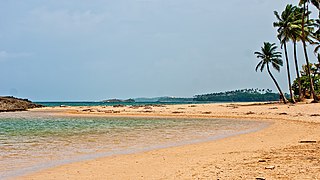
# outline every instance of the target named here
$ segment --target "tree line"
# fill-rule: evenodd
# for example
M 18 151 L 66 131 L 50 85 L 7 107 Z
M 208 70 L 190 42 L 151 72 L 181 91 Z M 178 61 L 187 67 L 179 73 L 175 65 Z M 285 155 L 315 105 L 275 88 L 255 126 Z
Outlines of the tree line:
M 289 101 L 293 103 L 300 101 L 306 98 L 311 98 L 315 102 L 319 102 L 320 86 L 320 55 L 319 51 L 320 47 L 320 0 L 299 0 L 297 5 L 288 4 L 281 13 L 274 11 L 274 14 L 277 20 L 273 25 L 277 30 L 277 37 L 284 52 L 284 57 L 281 52 L 277 50 L 278 48 L 275 43 L 265 42 L 261 48 L 261 50 L 254 53 L 261 60 L 256 67 L 255 71 L 262 71 L 266 69 L 269 75 L 276 86 L 282 100 L 285 104 Z M 284 64 L 282 58 L 284 58 L 286 69 L 290 99 L 286 98 L 271 71 L 272 68 L 279 72 L 281 68 Z M 293 61 L 295 68 L 295 74 L 296 78 L 292 83 L 291 79 L 292 75 L 289 68 L 290 59 L 289 58 L 288 45 L 293 45 Z M 299 69 L 297 51 L 297 43 L 301 43 L 302 43 L 305 63 L 300 71 Z M 308 54 L 308 47 L 313 48 L 314 56 Z M 317 18 L 315 19 L 310 18 L 312 13 L 317 13 Z M 315 6 L 316 12 L 311 12 L 309 6 Z M 310 57 L 317 60 L 315 63 L 310 63 Z
M 218 102 L 248 102 L 269 101 L 276 101 L 280 98 L 278 93 L 273 93 L 272 90 L 268 89 L 257 89 L 259 88 L 253 89 L 254 88 L 250 89 L 245 89 L 230 91 L 214 93 L 199 95 L 195 95 L 193 100 L 196 101 L 202 101 L 213 102 L 211 101 Z

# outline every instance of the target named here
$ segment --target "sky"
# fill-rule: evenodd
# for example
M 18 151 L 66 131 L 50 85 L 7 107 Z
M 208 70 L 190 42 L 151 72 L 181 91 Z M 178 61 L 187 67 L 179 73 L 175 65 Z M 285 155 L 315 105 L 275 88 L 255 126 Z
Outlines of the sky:
M 276 90 L 267 72 L 255 72 L 255 67 L 259 61 L 254 55 L 253 51 L 258 51 L 265 41 L 278 43 L 276 36 L 276 29 L 271 25 L 275 20 L 273 10 L 282 11 L 286 4 L 294 2 L 289 0 L 231 0 L 227 1 L 207 0 L 66 0 L 0 0 L 0 95 L 13 95 L 19 97 L 28 98 L 34 101 L 95 101 L 112 98 L 129 98 L 166 96 L 191 97 L 196 94 L 200 94 L 245 88 L 267 88 Z M 285 68 L 279 73 L 273 71 L 283 90 L 288 92 Z M 303 55 L 299 52 L 300 62 L 304 62 Z M 310 53 L 311 62 L 316 60 Z

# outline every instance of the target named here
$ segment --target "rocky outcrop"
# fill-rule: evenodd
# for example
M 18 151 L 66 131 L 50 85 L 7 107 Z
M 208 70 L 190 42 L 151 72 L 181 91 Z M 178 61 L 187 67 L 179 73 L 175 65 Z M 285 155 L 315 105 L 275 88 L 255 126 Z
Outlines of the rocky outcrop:
M 28 109 L 35 108 L 43 107 L 43 105 L 36 104 L 31 102 L 30 100 L 26 99 L 22 99 L 9 96 L 1 97 L 0 95 L 0 112 L 20 111 L 24 111 Z

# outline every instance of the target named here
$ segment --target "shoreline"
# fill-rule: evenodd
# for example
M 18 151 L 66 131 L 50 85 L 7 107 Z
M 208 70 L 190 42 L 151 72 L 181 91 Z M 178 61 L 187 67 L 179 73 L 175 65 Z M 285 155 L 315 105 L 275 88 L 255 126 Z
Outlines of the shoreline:
M 145 117 L 158 116 L 183 117 L 194 118 L 195 116 L 202 118 L 220 118 L 237 119 L 274 122 L 269 126 L 259 131 L 225 138 L 212 141 L 166 148 L 131 154 L 117 155 L 67 164 L 47 169 L 17 178 L 18 179 L 64 179 L 68 178 L 75 179 L 103 179 L 103 177 L 107 177 L 111 179 L 144 179 L 142 178 L 153 179 L 216 178 L 230 179 L 234 178 L 241 179 L 261 177 L 268 178 L 294 178 L 299 177 L 303 178 L 307 177 L 316 178 L 320 176 L 312 172 L 318 172 L 320 168 L 311 164 L 311 170 L 306 167 L 310 167 L 310 160 L 306 159 L 307 155 L 301 157 L 296 160 L 292 160 L 295 150 L 307 147 L 310 149 L 319 147 L 319 143 L 320 132 L 316 131 L 320 128 L 319 119 L 316 115 L 320 107 L 318 104 L 278 105 L 273 104 L 264 105 L 241 106 L 238 104 L 210 104 L 208 105 L 196 105 L 200 107 L 187 107 L 191 105 L 170 105 L 169 107 L 171 112 L 175 112 L 179 109 L 185 113 L 167 113 L 160 112 L 164 107 L 152 107 L 154 112 L 141 112 L 133 111 L 128 107 L 120 107 L 126 110 L 115 114 L 96 112 L 82 113 L 81 107 L 51 108 L 55 114 L 59 115 L 80 116 L 113 116 L 117 117 L 121 116 L 138 117 L 139 115 Z M 277 158 L 272 156 L 286 152 L 289 150 L 293 150 L 292 154 L 285 153 L 286 159 Z M 298 142 L 302 140 L 316 140 L 318 143 L 308 144 L 302 144 Z M 33 111 L 51 111 L 47 108 L 31 110 Z M 203 114 L 198 112 L 208 112 L 208 108 L 212 112 L 209 114 Z M 297 163 L 299 166 L 292 168 L 292 162 Z M 320 161 L 316 156 L 312 156 L 314 161 Z M 102 107 L 106 111 L 110 112 L 108 108 Z M 268 166 L 273 167 L 270 169 L 264 169 Z M 297 112 L 302 114 L 296 117 Z M 313 151 L 307 154 L 317 153 Z M 100 107 L 89 107 L 95 109 Z M 110 107 L 118 110 L 119 108 Z M 276 113 L 270 113 L 276 110 Z
M 85 154 L 77 156 L 71 158 L 56 160 L 51 162 L 43 163 L 33 166 L 26 168 L 20 169 L 19 171 L 7 174 L 1 178 L 8 179 L 14 179 L 23 177 L 27 175 L 32 174 L 56 167 L 74 163 L 89 161 L 97 159 L 110 157 L 114 156 L 136 154 L 145 153 L 151 151 L 153 151 L 170 148 L 186 146 L 194 144 L 198 144 L 205 143 L 212 141 L 216 141 L 222 139 L 240 135 L 244 134 L 253 133 L 261 130 L 268 127 L 273 123 L 269 122 L 257 122 L 258 127 L 252 127 L 239 130 L 231 132 L 223 133 L 205 137 L 198 139 L 186 140 L 156 145 L 148 146 L 149 147 L 134 149 L 136 148 L 125 149 L 112 152 L 107 151 L 107 152 L 102 151 L 100 152 Z M 172 119 L 176 120 L 177 118 L 172 117 L 168 117 L 168 119 Z M 152 119 L 157 118 L 163 119 L 160 117 L 152 117 Z M 181 118 L 181 120 L 185 120 L 187 118 Z M 238 120 L 241 121 L 249 121 L 247 120 Z M 228 119 L 221 119 L 224 120 L 230 120 Z M 199 119 L 197 120 L 202 120 L 203 118 Z M 137 118 L 141 119 L 139 117 L 134 117 Z M 147 117 L 142 117 L 148 119 Z M 211 119 L 214 120 L 216 119 Z

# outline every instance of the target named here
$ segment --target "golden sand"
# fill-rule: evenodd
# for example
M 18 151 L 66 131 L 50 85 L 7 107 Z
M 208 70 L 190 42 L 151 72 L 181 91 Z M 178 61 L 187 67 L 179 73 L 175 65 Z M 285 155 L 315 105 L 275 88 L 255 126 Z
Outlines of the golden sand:
M 133 154 L 119 155 L 62 165 L 23 176 L 16 179 L 199 179 L 254 179 L 258 178 L 265 179 L 320 179 L 320 104 L 298 104 L 294 105 L 272 104 L 242 103 L 228 104 L 223 104 L 168 105 L 162 106 L 122 107 L 50 107 L 31 110 L 50 112 L 56 115 L 81 116 L 127 116 L 131 117 L 144 116 L 156 117 L 225 118 L 268 121 L 273 122 L 270 126 L 260 131 L 226 138 L 209 142 L 181 146 L 155 150 Z

